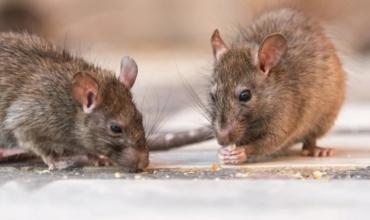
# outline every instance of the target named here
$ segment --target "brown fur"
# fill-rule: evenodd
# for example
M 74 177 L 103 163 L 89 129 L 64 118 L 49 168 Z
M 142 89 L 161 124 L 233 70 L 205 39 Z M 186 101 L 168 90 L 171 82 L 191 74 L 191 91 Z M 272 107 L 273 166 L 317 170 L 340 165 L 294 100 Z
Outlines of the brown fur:
M 73 56 L 64 50 L 59 50 L 53 45 L 33 35 L 5 33 L 0 35 L 0 145 L 8 147 L 21 147 L 32 151 L 43 158 L 44 162 L 51 166 L 55 165 L 62 157 L 78 154 L 86 154 L 103 155 L 126 168 L 133 169 L 144 168 L 148 162 L 148 153 L 141 115 L 134 105 L 130 91 L 116 78 L 114 73 L 100 68 L 88 63 L 82 59 Z M 89 114 L 84 113 L 80 102 L 72 96 L 72 81 L 75 74 L 82 72 L 88 74 L 96 81 L 99 95 L 99 102 L 96 108 Z M 111 134 L 109 123 L 113 121 L 124 126 L 124 134 L 118 137 Z
M 323 31 L 319 25 L 299 12 L 288 9 L 282 9 L 268 12 L 255 19 L 249 27 L 241 30 L 237 38 L 231 45 L 221 59 L 215 61 L 213 81 L 215 101 L 211 101 L 211 114 L 215 130 L 231 127 L 227 145 L 234 143 L 238 146 L 249 146 L 245 148 L 248 154 L 268 155 L 288 147 L 298 142 L 304 142 L 307 147 L 316 147 L 316 139 L 322 137 L 332 126 L 343 103 L 345 92 L 345 74 L 342 68 L 334 47 L 330 40 L 324 35 Z M 259 68 L 257 53 L 265 37 L 278 32 L 287 40 L 287 50 L 277 65 L 273 67 L 266 77 Z M 247 88 L 251 90 L 252 98 L 248 103 L 239 103 L 238 96 L 240 88 Z

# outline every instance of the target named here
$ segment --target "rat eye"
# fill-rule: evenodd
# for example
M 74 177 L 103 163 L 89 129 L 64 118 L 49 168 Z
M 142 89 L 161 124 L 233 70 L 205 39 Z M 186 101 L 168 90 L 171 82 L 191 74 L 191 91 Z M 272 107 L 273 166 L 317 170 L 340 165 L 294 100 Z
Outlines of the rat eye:
M 110 126 L 111 131 L 116 134 L 118 134 L 122 133 L 122 128 L 120 126 L 116 125 L 115 126 L 114 124 Z
M 249 90 L 244 90 L 240 93 L 239 97 L 239 101 L 243 102 L 247 102 L 250 101 L 251 97 L 251 91 Z

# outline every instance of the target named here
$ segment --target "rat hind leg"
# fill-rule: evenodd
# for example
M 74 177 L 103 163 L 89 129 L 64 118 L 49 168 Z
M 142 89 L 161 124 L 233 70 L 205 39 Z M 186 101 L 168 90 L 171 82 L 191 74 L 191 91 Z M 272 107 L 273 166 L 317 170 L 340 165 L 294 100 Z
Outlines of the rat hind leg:
M 58 144 L 47 141 L 35 143 L 37 142 L 32 138 L 26 138 L 27 136 L 17 133 L 18 141 L 19 145 L 23 148 L 31 151 L 42 159 L 44 163 L 48 166 L 49 170 L 60 170 L 65 169 L 72 165 L 70 161 L 61 161 L 60 162 L 59 157 L 64 153 L 56 149 L 63 149 L 62 147 L 58 146 Z
M 317 157 L 329 157 L 334 155 L 335 154 L 335 150 L 330 148 L 326 148 L 318 147 L 316 143 L 316 137 L 309 137 L 305 139 L 304 138 L 303 144 L 302 155 L 306 156 Z
M 49 170 L 68 170 L 85 166 L 89 165 L 102 166 L 103 161 L 105 166 L 109 164 L 102 158 L 93 158 L 86 154 L 82 154 L 75 152 L 70 152 L 64 148 L 64 144 L 53 143 L 49 142 L 45 142 L 43 143 L 39 143 L 36 145 L 32 145 L 30 146 L 33 152 L 39 156 L 40 156 L 44 163 L 48 166 Z
M 25 149 L 23 149 L 19 147 L 14 139 L 11 134 L 5 132 L 0 130 L 0 162 L 6 163 L 9 162 L 23 161 L 36 158 L 35 157 L 35 155 L 31 152 Z
M 332 112 L 329 113 L 324 115 L 319 121 L 311 130 L 303 139 L 303 146 L 302 153 L 304 156 L 319 157 L 329 157 L 334 155 L 335 154 L 335 150 L 330 148 L 324 148 L 317 146 L 317 138 L 324 136 L 330 129 L 332 126 L 335 120 L 336 116 L 337 115 Z
M 48 166 L 49 170 L 59 170 L 66 169 L 74 165 L 73 161 L 69 160 L 60 160 L 61 156 L 63 156 L 65 152 L 64 153 L 64 148 L 63 144 L 60 144 L 52 140 L 37 140 L 38 135 L 33 133 L 28 132 L 24 130 L 14 130 L 14 136 L 17 140 L 17 144 L 24 149 L 31 151 L 42 159 L 44 163 Z

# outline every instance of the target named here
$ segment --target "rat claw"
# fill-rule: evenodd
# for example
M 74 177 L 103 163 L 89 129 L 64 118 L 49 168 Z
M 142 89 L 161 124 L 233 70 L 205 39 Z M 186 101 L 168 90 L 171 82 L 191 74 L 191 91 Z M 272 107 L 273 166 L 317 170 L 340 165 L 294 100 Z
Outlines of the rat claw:
M 242 163 L 246 162 L 247 158 L 247 154 L 246 156 L 245 152 L 244 152 L 240 154 L 231 158 L 233 160 L 238 164 L 242 164 Z
M 51 171 L 57 170 L 56 169 L 56 168 L 55 164 L 49 164 L 48 166 L 48 170 Z
M 242 147 L 231 148 L 227 147 L 223 147 L 219 149 L 219 153 L 220 153 L 226 156 L 238 155 L 238 154 L 246 152 L 244 151 L 246 150 Z
M 332 149 L 328 148 L 314 147 L 315 148 L 304 149 L 302 150 L 302 154 L 303 156 L 320 157 L 329 157 L 334 155 L 335 151 Z
M 79 161 L 67 160 L 65 161 L 59 161 L 55 163 L 55 169 L 58 170 L 69 170 L 81 167 L 81 165 L 77 162 Z
M 112 164 L 107 160 L 108 161 L 104 161 L 104 166 L 111 166 Z
M 330 157 L 335 155 L 335 150 L 333 149 L 328 149 L 328 151 L 327 156 Z
M 329 157 L 334 155 L 334 150 L 329 148 L 324 148 L 321 152 L 320 156 L 325 157 Z
M 246 154 L 245 148 L 241 147 L 239 147 L 234 151 L 234 155 L 237 155 Z
M 218 155 L 219 160 L 221 160 L 221 161 L 225 159 L 227 155 L 224 154 L 221 150 L 221 148 L 218 152 L 217 157 Z
M 218 151 L 219 153 L 224 155 L 228 155 L 229 153 L 228 149 L 224 147 L 220 148 Z
M 324 149 L 320 151 L 319 152 L 319 156 L 322 157 L 326 157 L 327 153 L 327 151 L 328 150 Z
M 100 155 L 95 155 L 89 154 L 88 157 L 86 164 L 91 165 L 91 164 L 97 167 L 112 166 L 113 164 L 107 157 Z
M 99 167 L 100 165 L 98 161 L 94 161 L 93 163 L 95 167 Z
M 314 158 L 315 157 L 319 157 L 320 156 L 320 152 L 322 151 L 314 150 L 313 153 Z
M 227 157 L 229 154 L 229 152 L 224 148 L 220 148 L 218 151 L 218 156 L 220 159 L 223 158 Z
M 309 156 L 310 151 L 304 149 L 303 151 L 302 149 L 301 155 L 304 156 Z

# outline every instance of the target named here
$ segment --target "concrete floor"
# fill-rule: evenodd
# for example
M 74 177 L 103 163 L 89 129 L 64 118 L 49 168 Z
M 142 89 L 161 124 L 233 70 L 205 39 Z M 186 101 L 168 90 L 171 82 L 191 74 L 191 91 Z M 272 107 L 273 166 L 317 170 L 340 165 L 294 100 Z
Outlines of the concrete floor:
M 15 182 L 10 182 L 0 187 L 0 207 L 2 219 L 12 220 L 17 219 L 87 219 L 91 220 L 146 219 L 158 220 L 171 219 L 296 219 L 299 215 L 299 219 L 367 219 L 370 194 L 370 185 L 368 181 L 353 182 L 349 181 L 331 182 L 318 182 L 306 181 L 302 182 L 290 181 L 181 181 L 125 181 L 115 180 L 111 181 L 97 180 L 63 180 L 50 183 L 39 189 L 28 189 Z

